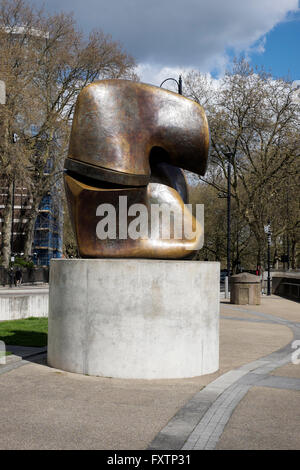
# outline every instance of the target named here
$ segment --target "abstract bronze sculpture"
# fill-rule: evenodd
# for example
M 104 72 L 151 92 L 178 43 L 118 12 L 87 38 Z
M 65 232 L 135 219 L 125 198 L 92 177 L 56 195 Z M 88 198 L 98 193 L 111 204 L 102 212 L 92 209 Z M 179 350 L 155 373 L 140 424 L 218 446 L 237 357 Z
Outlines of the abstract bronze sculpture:
M 182 168 L 204 176 L 207 163 L 209 143 L 209 132 L 206 118 L 203 108 L 195 102 L 175 93 L 156 87 L 131 81 L 114 79 L 94 82 L 82 90 L 77 100 L 70 139 L 69 154 L 65 162 L 65 184 L 69 207 L 80 255 L 84 257 L 157 258 L 185 258 L 194 253 L 203 234 L 202 228 L 190 211 L 183 211 L 188 199 L 187 183 Z M 186 237 L 184 232 L 180 238 L 176 233 L 175 225 L 171 228 L 169 237 L 164 237 L 164 227 L 159 218 L 147 220 L 150 236 L 129 237 L 127 232 L 121 225 L 125 223 L 127 230 L 142 204 L 149 213 L 154 205 L 170 207 L 173 222 L 178 214 L 182 215 L 182 224 L 189 222 L 197 235 L 192 239 Z M 98 228 L 99 216 L 103 216 L 110 204 L 113 208 L 118 227 L 111 232 L 115 236 L 100 237 Z M 136 209 L 131 212 L 126 210 L 131 207 Z M 127 218 L 124 223 L 124 210 Z

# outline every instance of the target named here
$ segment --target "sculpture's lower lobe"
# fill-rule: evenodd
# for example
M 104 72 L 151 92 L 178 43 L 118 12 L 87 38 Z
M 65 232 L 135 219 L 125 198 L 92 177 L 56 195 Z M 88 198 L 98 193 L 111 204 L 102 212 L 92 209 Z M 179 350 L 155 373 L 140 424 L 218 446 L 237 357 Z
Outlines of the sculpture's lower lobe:
M 118 258 L 149 258 L 176 259 L 189 257 L 196 251 L 199 244 L 199 239 L 203 234 L 202 228 L 189 210 L 184 210 L 184 203 L 178 191 L 168 185 L 156 182 L 150 183 L 146 186 L 134 187 L 102 187 L 96 187 L 74 178 L 66 173 L 65 178 L 66 192 L 80 255 L 87 258 L 99 257 Z M 140 214 L 128 215 L 128 209 L 136 204 L 143 205 L 147 214 L 147 234 L 141 238 L 133 239 L 130 235 L 130 225 Z M 104 233 L 97 235 L 97 225 L 101 219 L 97 212 L 100 205 L 106 210 L 105 204 L 111 204 L 112 216 L 111 221 L 107 221 L 106 228 L 108 233 L 106 239 Z M 184 237 L 185 226 L 191 227 L 197 234 L 192 241 Z M 165 221 L 162 216 L 157 217 L 157 212 L 151 212 L 156 205 L 157 211 L 167 209 L 164 216 L 169 218 L 169 228 L 164 225 Z M 176 216 L 179 224 L 180 238 L 176 238 L 175 224 Z M 186 194 L 186 188 L 181 180 L 181 188 Z M 105 214 L 102 212 L 102 221 Z M 137 226 L 137 235 L 140 230 Z

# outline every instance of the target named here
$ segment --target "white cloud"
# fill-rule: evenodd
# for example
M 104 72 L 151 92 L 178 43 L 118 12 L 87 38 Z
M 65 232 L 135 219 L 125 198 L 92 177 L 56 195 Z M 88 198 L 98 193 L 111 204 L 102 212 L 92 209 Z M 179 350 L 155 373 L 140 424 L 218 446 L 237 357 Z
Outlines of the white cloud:
M 266 48 L 266 36 L 263 36 L 263 37 L 247 50 L 251 53 L 257 53 L 261 54 L 265 52 Z
M 136 72 L 140 77 L 142 82 L 158 86 L 167 78 L 173 78 L 178 81 L 180 75 L 182 75 L 184 71 L 190 70 L 187 68 L 183 69 L 178 67 L 162 67 L 148 63 L 140 63 L 137 67 Z M 172 91 L 177 91 L 177 87 L 176 83 L 172 81 L 167 81 L 163 86 L 168 89 Z
M 267 45 L 264 35 L 280 22 L 285 20 L 289 12 L 298 10 L 298 0 L 157 0 L 84 0 L 52 0 L 46 4 L 46 8 L 52 11 L 62 10 L 69 11 L 73 10 L 80 25 L 87 31 L 93 28 L 99 28 L 121 42 L 127 51 L 137 59 L 142 80 L 156 84 L 170 73 L 178 74 L 181 69 L 196 68 L 204 72 L 223 71 L 229 61 L 225 51 L 232 50 L 237 54 L 241 52 L 247 53 L 254 47 L 256 51 L 262 52 Z M 40 5 L 45 0 L 31 0 Z

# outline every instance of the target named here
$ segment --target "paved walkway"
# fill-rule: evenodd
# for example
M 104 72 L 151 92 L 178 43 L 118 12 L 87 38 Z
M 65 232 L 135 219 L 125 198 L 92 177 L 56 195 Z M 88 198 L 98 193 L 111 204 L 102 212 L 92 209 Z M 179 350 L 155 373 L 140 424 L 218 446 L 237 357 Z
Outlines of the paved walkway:
M 47 284 L 37 284 L 35 285 L 25 285 L 9 287 L 10 286 L 0 286 L 0 296 L 5 296 L 29 295 L 39 293 L 37 294 L 46 293 L 46 295 L 49 291 L 49 285 Z
M 176 380 L 125 380 L 83 376 L 59 371 L 48 367 L 42 350 L 14 350 L 15 359 L 6 365 L 0 366 L 0 397 L 2 405 L 0 411 L 1 432 L 0 449 L 156 449 L 160 450 L 225 449 L 300 449 L 300 365 L 292 364 L 292 353 L 295 360 L 300 357 L 293 345 L 300 348 L 300 304 L 274 296 L 262 298 L 261 306 L 233 306 L 223 299 L 221 303 L 220 336 L 220 369 L 216 373 L 197 378 Z

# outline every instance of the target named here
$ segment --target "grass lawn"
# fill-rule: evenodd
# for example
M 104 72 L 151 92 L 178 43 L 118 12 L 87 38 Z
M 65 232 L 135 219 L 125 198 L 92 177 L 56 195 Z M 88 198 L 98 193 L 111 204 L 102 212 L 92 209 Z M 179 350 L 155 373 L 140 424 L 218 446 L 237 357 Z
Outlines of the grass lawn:
M 4 355 L 3 351 L 0 351 L 0 362 L 1 360 Z M 12 354 L 10 351 L 6 351 L 5 354 L 5 356 L 8 356 Z M 1 361 L 0 363 L 1 365 Z
M 31 318 L 7 321 L 0 322 L 0 340 L 4 341 L 8 345 L 28 346 L 35 347 L 42 347 L 47 345 L 48 319 L 44 317 L 42 318 L 31 317 Z

